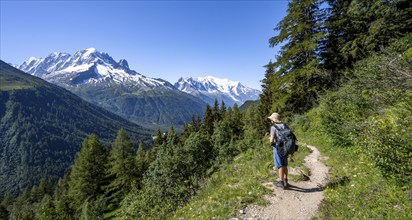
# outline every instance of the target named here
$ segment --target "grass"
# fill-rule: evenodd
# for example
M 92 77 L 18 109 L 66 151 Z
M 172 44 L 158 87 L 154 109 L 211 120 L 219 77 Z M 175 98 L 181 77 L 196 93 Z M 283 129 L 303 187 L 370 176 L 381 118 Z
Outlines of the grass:
M 187 205 L 178 209 L 172 218 L 175 219 L 227 219 L 236 216 L 236 211 L 249 204 L 265 205 L 266 201 L 263 199 L 263 195 L 270 193 L 271 191 L 262 185 L 266 182 L 272 182 L 277 179 L 277 175 L 273 170 L 273 159 L 271 147 L 263 147 L 259 149 L 250 149 L 241 155 L 237 156 L 233 162 L 225 166 L 219 171 L 213 174 L 210 178 L 206 180 L 203 186 Z M 295 161 L 290 163 L 290 166 L 297 166 L 302 167 L 303 158 L 311 152 L 302 146 L 294 156 Z M 298 175 L 292 178 L 299 178 Z
M 35 87 L 35 85 L 26 81 L 22 80 L 23 81 L 18 81 L 14 79 L 10 79 L 4 76 L 0 76 L 0 91 L 10 91 L 15 90 L 30 89 Z
M 3 69 L 3 66 L 1 70 L 0 81 L 0 91 L 4 91 L 17 90 L 32 88 L 35 86 L 36 82 L 33 82 L 19 75 L 17 75 L 11 72 L 7 69 Z
M 115 219 L 116 214 L 118 214 L 119 210 L 120 209 L 116 209 L 112 211 L 104 214 L 103 217 L 103 219 Z
M 304 140 L 318 147 L 322 154 L 330 158 L 324 162 L 330 169 L 330 181 L 324 191 L 325 198 L 321 205 L 317 218 L 320 219 L 412 219 L 412 201 L 408 196 L 408 189 L 399 187 L 393 180 L 383 178 L 381 173 L 370 159 L 362 154 L 360 148 L 355 146 L 342 148 L 330 146 L 326 137 L 316 136 L 306 133 L 301 133 L 300 136 L 304 136 Z
M 0 91 L 6 91 L 17 90 L 33 88 L 33 86 L 31 85 L 21 84 L 17 84 L 7 85 L 2 83 L 0 87 Z

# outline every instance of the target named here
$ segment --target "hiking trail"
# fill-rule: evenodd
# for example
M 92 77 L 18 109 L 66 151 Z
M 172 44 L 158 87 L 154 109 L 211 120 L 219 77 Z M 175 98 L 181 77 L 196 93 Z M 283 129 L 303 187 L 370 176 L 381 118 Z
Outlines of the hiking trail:
M 296 182 L 289 181 L 290 187 L 285 190 L 274 186 L 273 182 L 278 179 L 276 172 L 272 182 L 262 184 L 274 192 L 271 193 L 263 197 L 270 203 L 263 207 L 254 205 L 246 206 L 237 212 L 237 219 L 280 219 L 284 220 L 289 219 L 311 219 L 317 212 L 320 204 L 323 199 L 323 188 L 326 184 L 329 178 L 328 173 L 328 169 L 321 161 L 325 159 L 325 158 L 320 157 L 320 152 L 313 146 L 308 145 L 307 147 L 311 149 L 312 153 L 305 157 L 305 161 L 304 165 L 309 168 L 310 171 L 309 180 Z M 289 174 L 296 174 L 296 169 L 289 167 Z

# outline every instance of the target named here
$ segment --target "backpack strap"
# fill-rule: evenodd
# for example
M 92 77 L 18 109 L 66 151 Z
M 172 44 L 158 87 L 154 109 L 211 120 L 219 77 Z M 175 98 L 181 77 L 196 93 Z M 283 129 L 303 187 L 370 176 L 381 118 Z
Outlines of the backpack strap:
M 276 143 L 279 144 L 279 139 L 281 135 L 280 133 L 281 129 L 275 124 L 272 126 L 274 126 L 276 131 L 277 131 L 275 135 L 276 135 Z
M 272 126 L 274 126 L 277 132 L 277 134 L 278 136 L 281 129 L 275 124 Z

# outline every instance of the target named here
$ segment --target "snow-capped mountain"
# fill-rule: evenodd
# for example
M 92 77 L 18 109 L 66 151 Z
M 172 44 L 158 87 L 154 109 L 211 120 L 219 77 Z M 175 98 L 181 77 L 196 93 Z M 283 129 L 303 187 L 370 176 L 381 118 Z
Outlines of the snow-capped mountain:
M 166 81 L 159 79 L 155 79 L 147 77 L 129 69 L 128 63 L 124 58 L 117 62 L 110 56 L 106 53 L 98 51 L 94 48 L 90 48 L 76 52 L 73 56 L 66 53 L 53 53 L 44 58 L 36 58 L 32 57 L 17 68 L 23 71 L 42 78 L 50 82 L 66 86 L 77 86 L 83 84 L 110 84 L 112 83 L 142 88 L 143 87 L 165 87 L 172 88 L 172 85 Z
M 90 48 L 76 52 L 73 56 L 66 53 L 53 53 L 44 58 L 31 58 L 16 68 L 39 77 L 57 85 L 62 86 L 86 100 L 102 107 L 134 122 L 148 126 L 153 127 L 174 125 L 179 126 L 190 121 L 193 114 L 194 115 L 202 116 L 206 103 L 199 99 L 177 89 L 167 81 L 160 79 L 149 78 L 129 68 L 128 62 L 122 58 L 118 63 L 110 56 L 93 48 Z
M 191 94 L 200 98 L 212 106 L 216 98 L 219 102 L 223 100 L 227 106 L 232 106 L 235 104 L 242 105 L 245 101 L 250 100 L 257 100 L 261 91 L 247 87 L 238 82 L 231 81 L 227 79 L 220 79 L 215 77 L 209 76 L 204 77 L 199 77 L 195 79 L 191 77 L 187 78 L 180 78 L 174 85 L 175 87 L 184 92 Z

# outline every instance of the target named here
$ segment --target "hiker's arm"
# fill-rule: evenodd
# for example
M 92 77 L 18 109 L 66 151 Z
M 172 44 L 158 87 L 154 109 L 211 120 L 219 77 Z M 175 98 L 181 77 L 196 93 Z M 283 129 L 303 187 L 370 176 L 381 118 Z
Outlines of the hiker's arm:
M 270 146 L 271 145 L 275 143 L 275 141 L 274 134 L 270 134 L 269 139 Z
M 275 142 L 275 129 L 273 126 L 270 128 L 269 143 L 271 145 L 273 145 Z

